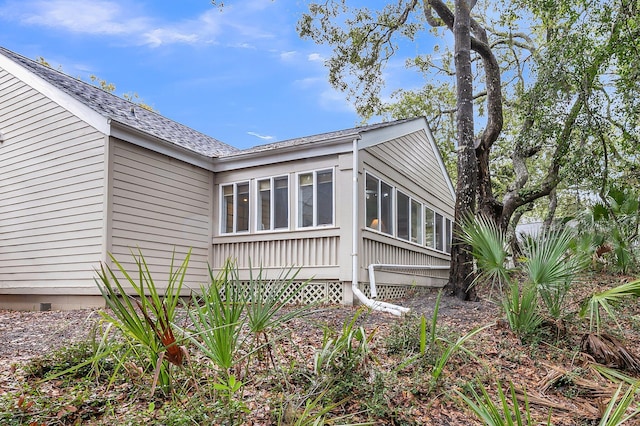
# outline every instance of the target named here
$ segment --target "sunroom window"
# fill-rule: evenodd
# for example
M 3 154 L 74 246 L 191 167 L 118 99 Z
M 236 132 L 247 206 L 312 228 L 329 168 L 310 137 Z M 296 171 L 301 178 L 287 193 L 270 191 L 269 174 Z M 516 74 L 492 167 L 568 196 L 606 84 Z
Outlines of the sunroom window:
M 334 209 L 333 194 L 333 170 L 324 170 L 298 174 L 298 227 L 308 227 L 329 225 L 333 224 Z
M 287 176 L 283 176 L 266 179 L 258 180 L 258 225 L 257 230 L 270 230 L 288 228 L 289 224 L 289 181 Z
M 444 251 L 444 229 L 443 216 L 437 213 L 435 215 L 435 234 L 436 242 L 435 247 L 437 250 Z
M 410 240 L 415 243 L 422 244 L 422 227 L 423 229 L 422 220 L 422 205 L 415 200 L 411 199 L 411 236 Z
M 365 202 L 365 210 L 366 227 L 389 234 L 393 234 L 393 213 L 393 189 L 390 185 L 368 174 L 366 175 Z
M 416 243 L 422 243 L 422 205 L 417 201 L 397 190 L 397 237 L 406 240 Z
M 405 240 L 409 240 L 410 218 L 410 198 L 402 192 L 397 191 L 397 222 L 396 220 L 397 237 Z
M 425 246 L 432 248 L 435 248 L 435 215 L 434 211 L 426 207 L 425 208 Z
M 223 219 L 221 233 L 245 232 L 249 230 L 249 209 L 250 205 L 249 196 L 249 182 L 242 182 L 222 186 L 222 201 Z

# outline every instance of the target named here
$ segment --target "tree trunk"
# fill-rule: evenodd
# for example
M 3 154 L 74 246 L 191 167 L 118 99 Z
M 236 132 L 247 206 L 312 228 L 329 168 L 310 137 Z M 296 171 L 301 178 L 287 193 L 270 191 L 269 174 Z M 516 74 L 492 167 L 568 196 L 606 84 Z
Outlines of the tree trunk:
M 474 141 L 473 94 L 471 59 L 470 13 L 472 5 L 466 0 L 456 0 L 454 24 L 456 83 L 458 108 L 456 117 L 458 138 L 458 179 L 456 189 L 455 221 L 454 226 L 450 273 L 447 289 L 457 297 L 463 300 L 475 299 L 475 292 L 472 287 L 473 279 L 473 259 L 468 246 L 462 243 L 459 237 L 460 224 L 465 218 L 475 215 L 478 172 Z

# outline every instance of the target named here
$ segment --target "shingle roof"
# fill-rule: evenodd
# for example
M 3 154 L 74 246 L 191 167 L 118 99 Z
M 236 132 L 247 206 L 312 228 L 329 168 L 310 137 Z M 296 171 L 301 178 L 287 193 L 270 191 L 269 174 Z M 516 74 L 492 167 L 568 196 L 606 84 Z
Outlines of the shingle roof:
M 0 53 L 21 65 L 48 82 L 98 113 L 111 120 L 120 123 L 208 157 L 217 157 L 239 151 L 238 149 L 163 116 L 159 114 L 145 109 L 135 104 L 68 75 L 36 62 L 4 48 L 0 47 Z
M 391 126 L 417 119 L 415 118 L 409 118 L 389 122 L 385 122 L 362 126 L 336 131 L 287 140 L 273 143 L 255 146 L 251 148 L 225 154 L 221 157 L 229 157 L 237 155 L 241 155 L 247 153 L 254 153 L 273 150 L 282 148 L 314 143 L 338 139 L 346 139 L 351 137 L 355 137 L 365 132 Z

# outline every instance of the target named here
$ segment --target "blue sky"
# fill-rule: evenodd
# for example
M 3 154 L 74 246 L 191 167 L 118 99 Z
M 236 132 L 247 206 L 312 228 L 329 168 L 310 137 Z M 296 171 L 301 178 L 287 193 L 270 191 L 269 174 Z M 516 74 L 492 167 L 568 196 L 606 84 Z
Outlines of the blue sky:
M 352 127 L 361 120 L 346 100 L 346 96 L 330 87 L 323 62 L 330 54 L 330 49 L 299 38 L 296 32 L 296 21 L 306 9 L 307 1 L 279 0 L 229 0 L 221 11 L 207 0 L 154 1 L 147 0 L 0 0 L 0 45 L 30 58 L 44 57 L 54 68 L 61 67 L 64 72 L 87 81 L 92 74 L 116 85 L 116 94 L 137 93 L 143 101 L 170 118 L 239 148 Z M 404 57 L 397 57 L 386 67 L 387 94 L 400 87 L 409 88 L 416 76 L 404 69 Z M 385 1 L 368 1 L 372 8 Z

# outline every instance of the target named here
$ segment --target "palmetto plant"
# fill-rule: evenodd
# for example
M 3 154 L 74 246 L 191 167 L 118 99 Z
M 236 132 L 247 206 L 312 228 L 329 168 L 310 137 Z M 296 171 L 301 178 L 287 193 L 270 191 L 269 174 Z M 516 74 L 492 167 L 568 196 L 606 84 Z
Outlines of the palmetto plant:
M 625 283 L 607 290 L 593 294 L 582 302 L 580 313 L 581 318 L 588 317 L 589 321 L 589 332 L 601 333 L 602 327 L 602 317 L 601 312 L 604 311 L 609 317 L 615 321 L 619 328 L 621 328 L 613 311 L 613 306 L 629 296 L 640 297 L 640 280 L 636 280 L 631 282 Z
M 248 297 L 246 309 L 247 323 L 248 328 L 255 337 L 256 348 L 265 349 L 271 358 L 271 362 L 275 366 L 271 351 L 271 342 L 268 333 L 278 329 L 288 322 L 309 312 L 314 304 L 306 304 L 296 308 L 292 307 L 285 311 L 281 310 L 284 306 L 296 300 L 306 286 L 308 281 L 301 285 L 295 281 L 300 269 L 296 270 L 292 268 L 282 270 L 276 279 L 269 280 L 261 267 L 256 277 L 250 268 L 250 279 L 248 285 Z
M 575 279 L 577 274 L 586 267 L 585 257 L 569 256 L 568 253 L 574 241 L 574 232 L 569 228 L 551 228 L 540 233 L 535 237 L 525 238 L 523 242 L 523 252 L 524 258 L 521 267 L 527 278 L 527 282 L 534 286 L 538 291 L 550 315 L 555 319 L 559 319 L 562 314 L 562 306 L 571 284 Z
M 499 401 L 497 403 L 493 401 L 484 385 L 478 384 L 480 391 L 480 395 L 473 386 L 469 387 L 470 396 L 456 390 L 456 393 L 471 410 L 476 416 L 480 420 L 487 426 L 531 426 L 539 424 L 532 419 L 526 393 L 524 393 L 524 406 L 520 406 L 513 384 L 509 384 L 509 393 L 505 394 L 499 379 L 497 382 L 497 389 Z M 549 419 L 547 424 L 551 424 Z
M 618 328 L 622 331 L 612 307 L 624 299 L 632 296 L 636 297 L 640 296 L 640 280 L 635 280 L 594 294 L 584 300 L 581 307 L 580 314 L 582 318 L 589 317 L 589 332 L 584 335 L 581 342 L 581 347 L 583 351 L 593 356 L 598 362 L 637 373 L 640 372 L 640 359 L 630 351 L 617 339 L 611 335 L 603 332 L 602 310 L 617 323 Z
M 640 414 L 640 410 L 637 405 L 631 413 L 628 413 L 628 409 L 635 399 L 638 388 L 638 383 L 628 386 L 624 394 L 620 397 L 624 384 L 621 383 L 612 397 L 604 412 L 598 425 L 599 426 L 616 426 L 626 424 L 630 420 L 639 416 Z
M 529 334 L 542 323 L 538 305 L 538 294 L 542 298 L 550 315 L 557 319 L 562 315 L 562 308 L 565 297 L 572 281 L 585 262 L 576 261 L 567 254 L 573 240 L 573 233 L 569 228 L 549 230 L 532 237 L 526 237 L 523 246 L 523 256 L 519 261 L 517 270 L 507 267 L 507 261 L 509 257 L 507 240 L 505 235 L 492 220 L 483 215 L 465 220 L 462 224 L 461 239 L 472 247 L 472 253 L 477 262 L 480 278 L 491 281 L 492 285 L 498 284 L 503 293 L 502 302 L 510 327 L 520 335 Z M 520 272 L 525 278 L 524 283 L 518 283 L 515 272 Z
M 163 363 L 163 354 L 167 353 L 166 361 L 181 366 L 183 350 L 179 346 L 172 327 L 191 252 L 187 253 L 182 263 L 174 269 L 175 251 L 171 260 L 169 276 L 166 287 L 161 296 L 142 253 L 139 249 L 138 254 L 132 253 L 137 269 L 137 275 L 130 275 L 122 264 L 110 253 L 110 257 L 121 277 L 107 265 L 102 265 L 95 281 L 103 296 L 112 313 L 100 312 L 104 319 L 118 328 L 131 344 L 133 353 L 140 354 L 141 361 L 155 368 L 154 387 L 157 380 L 163 389 L 169 388 L 171 382 L 168 366 Z M 129 295 L 125 285 L 134 291 L 135 298 Z
M 189 311 L 189 315 L 194 325 L 194 333 L 189 336 L 190 340 L 219 368 L 225 377 L 230 374 L 230 370 L 238 360 L 238 351 L 241 345 L 241 333 L 242 323 L 241 318 L 246 305 L 246 298 L 243 292 L 235 263 L 228 260 L 216 277 L 209 268 L 210 282 L 207 286 L 201 286 L 201 295 L 196 300 L 195 308 Z
M 472 247 L 472 254 L 476 260 L 479 271 L 476 280 L 488 281 L 502 291 L 504 284 L 511 282 L 512 269 L 507 268 L 508 252 L 508 244 L 506 235 L 497 225 L 494 221 L 485 216 L 481 215 L 474 218 L 470 217 L 463 220 L 462 225 L 462 232 L 460 236 L 464 243 Z

